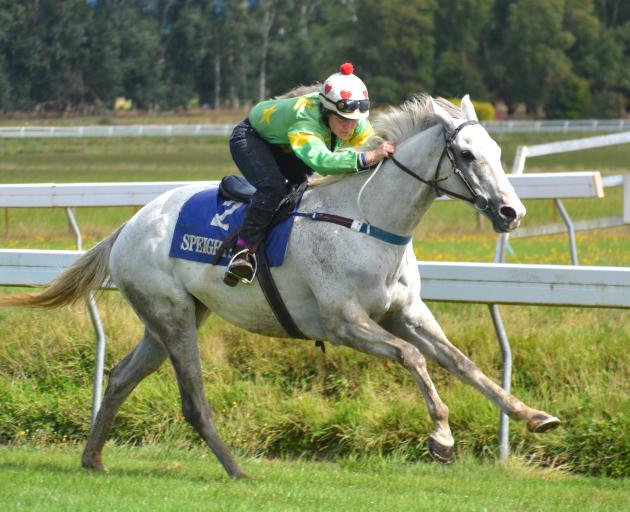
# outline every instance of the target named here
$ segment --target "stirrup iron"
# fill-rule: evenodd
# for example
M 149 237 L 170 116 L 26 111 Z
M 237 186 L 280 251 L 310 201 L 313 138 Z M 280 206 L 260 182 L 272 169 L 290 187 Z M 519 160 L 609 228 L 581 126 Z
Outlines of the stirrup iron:
M 232 287 L 236 286 L 240 282 L 247 284 L 251 284 L 256 277 L 258 268 L 257 259 L 255 254 L 247 249 L 243 249 L 233 255 L 228 264 L 223 280 L 225 284 Z M 253 273 L 251 279 L 247 279 L 239 276 L 230 271 L 229 269 L 232 264 L 234 260 L 243 254 L 247 255 L 249 260 L 253 265 Z

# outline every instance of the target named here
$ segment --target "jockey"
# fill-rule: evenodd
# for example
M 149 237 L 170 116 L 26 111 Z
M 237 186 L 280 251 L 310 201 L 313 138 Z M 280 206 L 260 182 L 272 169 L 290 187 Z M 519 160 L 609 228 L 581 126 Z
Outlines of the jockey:
M 368 120 L 369 110 L 369 98 L 367 89 L 363 81 L 353 74 L 354 68 L 350 62 L 340 66 L 340 71 L 328 77 L 317 91 L 300 96 L 263 101 L 254 106 L 247 117 L 234 128 L 230 140 L 230 149 L 234 161 L 247 180 L 257 189 L 246 212 L 244 222 L 236 243 L 238 253 L 229 264 L 227 274 L 250 282 L 254 275 L 253 252 L 265 233 L 280 202 L 292 186 L 303 182 L 314 172 L 324 175 L 356 172 L 389 157 L 396 147 L 392 141 L 384 141 L 375 149 L 364 152 L 346 151 L 350 148 L 363 145 L 374 132 Z

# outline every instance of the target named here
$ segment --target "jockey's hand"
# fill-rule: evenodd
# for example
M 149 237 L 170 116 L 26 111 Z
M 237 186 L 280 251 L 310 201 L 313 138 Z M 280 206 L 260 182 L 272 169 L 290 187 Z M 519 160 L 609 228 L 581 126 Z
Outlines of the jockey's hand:
M 368 165 L 376 163 L 387 158 L 392 155 L 395 151 L 395 142 L 391 141 L 383 141 L 378 147 L 370 151 L 366 152 L 366 160 Z

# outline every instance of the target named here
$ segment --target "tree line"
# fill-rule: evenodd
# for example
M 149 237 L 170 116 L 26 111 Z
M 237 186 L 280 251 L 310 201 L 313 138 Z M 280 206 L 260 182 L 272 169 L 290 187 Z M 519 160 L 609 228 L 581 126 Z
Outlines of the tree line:
M 474 99 L 504 103 L 510 113 L 523 104 L 528 113 L 553 117 L 623 117 L 630 99 L 630 2 L 624 0 L 309 0 L 65 0 L 0 0 L 0 109 L 4 111 L 95 111 L 112 108 L 116 98 L 127 97 L 139 109 L 160 110 L 207 105 L 211 108 L 236 108 L 285 91 L 296 85 L 312 83 L 336 71 L 342 61 L 353 61 L 358 75 L 368 84 L 372 101 L 378 104 L 396 104 L 420 91 L 452 98 L 469 92 Z

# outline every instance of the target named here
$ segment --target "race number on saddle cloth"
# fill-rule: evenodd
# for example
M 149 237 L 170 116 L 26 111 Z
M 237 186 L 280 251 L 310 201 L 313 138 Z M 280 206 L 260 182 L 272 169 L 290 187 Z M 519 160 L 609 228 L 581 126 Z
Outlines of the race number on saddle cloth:
M 364 145 L 374 133 L 368 119 L 359 120 L 351 136 L 346 140 L 335 137 L 335 147 L 331 148 L 331 130 L 325 123 L 320 111 L 321 96 L 317 91 L 300 97 L 268 100 L 257 104 L 249 113 L 248 120 L 259 135 L 269 143 L 280 146 L 288 152 L 292 152 L 312 170 L 323 175 L 346 173 L 358 169 L 357 152 L 339 150 Z
M 206 263 L 213 263 L 220 247 L 242 224 L 247 204 L 227 199 L 220 195 L 218 187 L 213 187 L 194 194 L 183 206 L 178 217 L 171 244 L 169 256 L 177 258 Z M 265 240 L 265 251 L 270 267 L 279 266 L 283 263 L 290 234 L 295 217 L 292 214 L 268 231 Z M 234 252 L 231 248 L 224 252 L 216 264 L 223 266 L 227 266 Z M 295 210 L 300 205 L 298 200 Z

